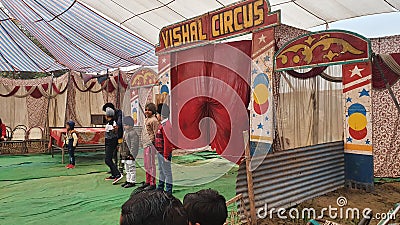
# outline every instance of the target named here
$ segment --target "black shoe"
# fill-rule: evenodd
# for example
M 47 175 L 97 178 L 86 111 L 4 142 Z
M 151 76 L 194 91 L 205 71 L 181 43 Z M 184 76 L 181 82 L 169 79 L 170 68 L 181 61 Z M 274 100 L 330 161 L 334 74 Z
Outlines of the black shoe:
M 121 184 L 121 187 L 123 187 L 129 183 L 130 182 L 123 182 L 125 183 Z
M 143 182 L 141 186 L 137 188 L 140 189 L 144 189 L 148 187 L 149 186 L 151 185 L 149 183 L 145 183 Z
M 123 187 L 126 188 L 130 188 L 135 186 L 137 184 L 133 183 L 128 183 Z
M 113 181 L 112 184 L 114 185 L 118 183 L 123 177 L 122 173 L 121 175 L 117 176 Z
M 113 176 L 108 176 L 110 177 L 105 178 L 105 180 L 114 180 L 116 178 Z
M 155 190 L 156 189 L 156 185 L 150 185 L 146 187 L 142 190 L 146 191 Z

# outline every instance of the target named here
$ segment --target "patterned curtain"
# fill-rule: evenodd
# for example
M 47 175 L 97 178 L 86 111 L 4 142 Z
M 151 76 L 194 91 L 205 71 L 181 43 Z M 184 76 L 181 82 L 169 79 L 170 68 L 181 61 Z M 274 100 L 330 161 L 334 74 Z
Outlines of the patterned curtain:
M 400 114 L 397 109 L 392 98 L 387 89 L 373 89 L 372 92 L 373 114 L 373 123 L 374 163 L 374 177 L 400 177 Z M 381 54 L 400 53 L 400 36 L 393 36 L 391 37 L 371 39 L 373 50 L 376 54 Z M 398 81 L 391 87 L 398 101 L 400 101 L 400 81 Z

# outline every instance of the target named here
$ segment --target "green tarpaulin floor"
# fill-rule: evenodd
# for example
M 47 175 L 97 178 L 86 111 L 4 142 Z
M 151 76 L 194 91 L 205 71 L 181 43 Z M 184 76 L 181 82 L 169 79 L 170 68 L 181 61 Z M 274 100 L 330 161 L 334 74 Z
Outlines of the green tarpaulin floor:
M 93 153 L 77 153 L 77 168 L 68 170 L 61 163 L 61 156 L 57 155 L 53 158 L 48 154 L 38 155 L 18 156 L 0 155 L 0 225 L 31 225 L 35 224 L 46 225 L 74 225 L 78 224 L 93 225 L 119 225 L 120 206 L 128 199 L 130 194 L 134 189 L 125 189 L 117 185 L 112 185 L 110 181 L 105 181 L 107 168 L 104 163 L 104 154 L 100 152 Z M 174 156 L 173 161 L 174 184 L 174 195 L 182 200 L 185 194 L 206 188 L 212 188 L 218 190 L 227 200 L 235 196 L 235 184 L 238 167 L 211 152 L 201 152 L 183 156 Z M 137 169 L 137 182 L 144 181 L 144 173 L 143 169 Z M 143 161 L 139 159 L 138 164 L 143 166 Z

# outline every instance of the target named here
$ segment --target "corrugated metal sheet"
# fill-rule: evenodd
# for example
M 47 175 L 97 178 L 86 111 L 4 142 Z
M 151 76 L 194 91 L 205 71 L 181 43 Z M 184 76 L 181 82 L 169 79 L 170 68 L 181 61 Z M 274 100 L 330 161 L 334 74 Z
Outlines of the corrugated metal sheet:
M 263 207 L 267 204 L 268 208 L 288 208 L 312 198 L 335 190 L 344 186 L 345 181 L 344 166 L 344 146 L 342 141 L 338 142 L 328 143 L 300 148 L 269 154 L 265 157 L 252 158 L 252 165 L 258 165 L 258 167 L 253 169 L 253 177 L 256 209 Z M 247 179 L 246 172 L 245 163 L 241 163 L 238 173 L 236 190 L 237 194 L 243 193 L 247 209 L 248 207 Z

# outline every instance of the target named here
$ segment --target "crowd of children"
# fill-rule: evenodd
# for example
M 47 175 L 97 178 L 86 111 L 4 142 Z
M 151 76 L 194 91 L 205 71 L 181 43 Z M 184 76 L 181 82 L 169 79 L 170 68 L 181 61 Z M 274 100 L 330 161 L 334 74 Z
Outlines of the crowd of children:
M 172 195 L 173 180 L 171 167 L 172 151 L 174 146 L 165 134 L 171 133 L 171 125 L 169 121 L 170 112 L 169 105 L 148 103 L 145 107 L 145 120 L 141 135 L 134 128 L 134 119 L 130 116 L 122 117 L 122 113 L 114 108 L 111 103 L 107 103 L 102 107 L 106 114 L 105 139 L 105 162 L 111 171 L 111 175 L 105 180 L 113 180 L 113 184 L 118 183 L 123 177 L 123 173 L 118 170 L 117 161 L 113 161 L 117 151 L 118 144 L 121 144 L 120 149 L 121 161 L 124 165 L 126 180 L 121 186 L 125 188 L 130 188 L 136 186 L 136 160 L 139 149 L 139 135 L 142 137 L 144 168 L 146 173 L 145 182 L 132 193 L 128 201 L 123 204 L 120 219 L 120 225 L 147 225 L 154 224 L 177 225 L 221 225 L 225 223 L 227 216 L 227 209 L 224 197 L 214 190 L 208 189 L 184 195 L 183 203 Z M 75 124 L 72 120 L 66 123 L 67 130 L 66 141 L 70 158 L 67 168 L 75 168 L 75 163 L 74 151 L 78 142 L 77 132 L 74 130 Z M 158 161 L 159 179 L 156 187 L 156 169 L 155 160 L 156 156 Z M 123 141 L 118 142 L 119 137 L 123 137 Z
M 178 199 L 172 195 L 164 191 L 154 190 L 145 190 L 138 192 L 133 192 L 130 198 L 123 204 L 121 208 L 120 225 L 205 225 L 223 225 L 226 221 L 228 214 L 225 198 L 216 191 L 211 189 L 207 189 L 192 193 L 186 194 L 184 198 L 183 203 Z

